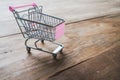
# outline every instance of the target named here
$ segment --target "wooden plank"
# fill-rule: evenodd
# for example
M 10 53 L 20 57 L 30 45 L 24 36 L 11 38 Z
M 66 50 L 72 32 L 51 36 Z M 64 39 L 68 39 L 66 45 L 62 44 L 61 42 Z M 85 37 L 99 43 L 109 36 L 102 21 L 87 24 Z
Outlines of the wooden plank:
M 3 80 L 45 80 L 49 77 L 60 71 L 75 65 L 83 61 L 91 58 L 101 54 L 106 51 L 118 45 L 120 45 L 120 39 L 119 18 L 117 17 L 113 17 L 111 18 L 103 18 L 87 21 L 71 24 L 67 25 L 65 28 L 65 36 L 61 38 L 58 42 L 59 42 L 63 43 L 65 47 L 64 50 L 64 54 L 62 55 L 58 55 L 58 59 L 57 61 L 53 60 L 51 55 L 43 52 L 32 50 L 32 54 L 30 55 L 27 54 L 25 50 L 24 44 L 24 40 L 21 35 L 16 35 L 3 38 L 0 38 L 0 79 Z M 49 48 L 51 51 L 54 47 L 55 46 L 51 46 L 51 44 L 47 42 L 45 45 L 37 44 L 40 46 Z M 33 40 L 29 42 L 32 44 Z
M 116 47 L 109 50 L 100 55 L 97 56 L 91 59 L 84 62 L 73 67 L 60 72 L 49 78 L 48 80 L 102 80 L 100 79 L 105 80 L 119 80 L 120 78 L 120 46 L 116 46 Z

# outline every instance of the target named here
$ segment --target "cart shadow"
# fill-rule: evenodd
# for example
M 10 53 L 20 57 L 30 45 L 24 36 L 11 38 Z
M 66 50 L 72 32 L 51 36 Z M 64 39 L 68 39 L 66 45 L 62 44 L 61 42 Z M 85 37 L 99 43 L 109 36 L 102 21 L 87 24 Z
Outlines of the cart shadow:
M 27 59 L 28 58 L 35 59 L 36 61 L 40 61 L 40 63 L 47 61 L 45 62 L 50 61 L 53 63 L 51 64 L 62 62 L 64 62 L 66 54 L 64 52 L 57 54 L 57 58 L 55 60 L 52 55 L 53 54 L 47 54 L 47 52 L 45 56 L 43 53 L 38 53 L 36 54 L 32 52 L 28 53 Z M 43 56 L 42 57 L 42 55 L 43 55 Z

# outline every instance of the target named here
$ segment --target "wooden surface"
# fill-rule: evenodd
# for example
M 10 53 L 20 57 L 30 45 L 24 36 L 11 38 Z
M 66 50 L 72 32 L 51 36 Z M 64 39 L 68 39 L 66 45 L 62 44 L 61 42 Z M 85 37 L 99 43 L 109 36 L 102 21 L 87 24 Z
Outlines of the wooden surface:
M 102 54 L 91 59 L 84 62 L 73 67 L 60 72 L 49 78 L 48 80 L 120 80 L 120 46 L 116 46 L 116 47 L 110 50 L 105 52 Z
M 21 35 L 17 35 L 1 38 L 0 39 L 0 80 L 46 80 L 48 77 L 53 76 L 53 75 L 78 64 L 86 60 L 88 60 L 98 55 L 102 54 L 102 53 L 111 49 L 115 47 L 120 45 L 120 16 L 114 16 L 110 17 L 105 17 L 87 21 L 79 22 L 71 24 L 66 25 L 65 30 L 65 35 L 57 42 L 59 42 L 63 43 L 65 47 L 63 52 L 65 53 L 62 55 L 58 55 L 58 59 L 57 61 L 53 60 L 51 55 L 49 54 L 38 51 L 32 50 L 32 54 L 30 55 L 27 54 L 24 45 L 24 40 Z M 49 46 L 49 48 L 51 51 L 54 47 L 55 46 L 51 46 L 48 45 L 52 45 L 50 43 L 46 43 L 44 46 Z M 41 46 L 43 45 L 39 44 L 37 45 Z M 29 43 L 32 44 L 32 41 Z

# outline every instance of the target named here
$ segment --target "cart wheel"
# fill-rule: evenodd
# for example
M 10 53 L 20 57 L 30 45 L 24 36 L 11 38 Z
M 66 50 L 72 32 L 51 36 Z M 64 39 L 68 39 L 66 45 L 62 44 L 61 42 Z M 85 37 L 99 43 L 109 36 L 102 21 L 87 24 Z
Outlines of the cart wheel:
M 41 40 L 41 43 L 44 44 L 44 40 Z
M 52 54 L 54 60 L 55 59 L 57 58 L 57 54 Z
M 31 48 L 30 47 L 26 47 L 27 53 L 31 53 Z
M 63 54 L 63 49 L 61 49 L 60 52 L 60 54 Z

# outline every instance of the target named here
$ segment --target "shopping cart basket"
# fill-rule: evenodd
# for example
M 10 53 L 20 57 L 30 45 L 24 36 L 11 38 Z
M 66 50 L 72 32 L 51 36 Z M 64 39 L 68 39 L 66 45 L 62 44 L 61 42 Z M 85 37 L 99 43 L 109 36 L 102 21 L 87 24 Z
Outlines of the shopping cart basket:
M 13 14 L 15 18 L 21 32 L 24 38 L 26 39 L 25 42 L 26 49 L 28 53 L 31 53 L 31 49 L 39 50 L 45 52 L 52 54 L 53 58 L 56 59 L 57 55 L 60 51 L 61 54 L 64 47 L 63 45 L 58 43 L 54 42 L 55 40 L 60 38 L 64 33 L 64 22 L 66 22 L 62 19 L 52 16 L 42 13 L 42 8 L 43 8 L 42 6 L 38 6 L 34 3 L 30 4 L 14 7 L 12 6 L 10 6 L 9 9 Z M 57 45 L 58 47 L 52 51 L 51 52 L 38 47 L 37 44 L 40 40 L 43 45 L 45 40 L 51 42 L 53 44 Z M 28 46 L 28 40 L 33 39 L 33 38 L 37 40 L 34 43 L 35 47 Z

